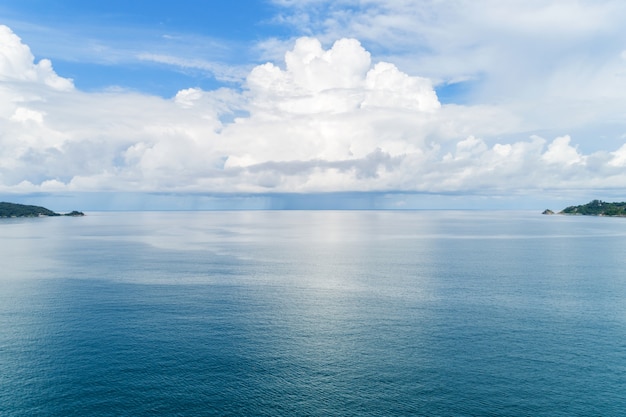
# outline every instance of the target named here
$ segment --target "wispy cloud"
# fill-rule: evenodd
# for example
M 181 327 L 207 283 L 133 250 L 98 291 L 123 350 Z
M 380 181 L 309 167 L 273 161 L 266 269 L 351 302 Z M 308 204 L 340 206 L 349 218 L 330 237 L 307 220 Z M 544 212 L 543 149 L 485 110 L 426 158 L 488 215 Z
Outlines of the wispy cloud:
M 176 56 L 162 54 L 148 53 L 140 53 L 136 56 L 139 60 L 153 62 L 168 65 L 185 70 L 198 70 L 206 73 L 214 77 L 220 81 L 232 83 L 236 82 L 240 83 L 244 81 L 249 68 L 226 65 L 217 62 L 213 62 L 202 59 L 193 59 Z

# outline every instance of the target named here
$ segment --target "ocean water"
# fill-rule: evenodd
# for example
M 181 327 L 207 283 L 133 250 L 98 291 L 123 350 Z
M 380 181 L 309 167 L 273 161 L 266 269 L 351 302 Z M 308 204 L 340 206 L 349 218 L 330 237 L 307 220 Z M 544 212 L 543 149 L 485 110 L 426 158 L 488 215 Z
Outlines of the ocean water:
M 441 211 L 243 211 L 239 212 L 168 212 L 90 213 L 82 218 L 1 219 L 0 229 L 0 416 L 409 416 L 618 416 L 626 410 L 626 218 L 543 216 L 535 212 Z

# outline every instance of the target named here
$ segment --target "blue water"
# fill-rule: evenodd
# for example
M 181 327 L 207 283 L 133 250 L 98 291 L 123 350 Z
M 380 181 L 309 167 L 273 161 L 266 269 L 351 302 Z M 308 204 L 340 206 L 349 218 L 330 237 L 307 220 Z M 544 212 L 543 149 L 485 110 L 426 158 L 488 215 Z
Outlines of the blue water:
M 82 218 L 2 219 L 0 223 L 0 416 L 150 416 L 154 415 L 355 416 L 425 415 L 430 416 L 519 416 L 624 415 L 626 405 L 626 218 L 546 216 L 530 212 L 442 211 L 379 212 L 375 211 L 251 211 L 243 212 L 90 213 Z

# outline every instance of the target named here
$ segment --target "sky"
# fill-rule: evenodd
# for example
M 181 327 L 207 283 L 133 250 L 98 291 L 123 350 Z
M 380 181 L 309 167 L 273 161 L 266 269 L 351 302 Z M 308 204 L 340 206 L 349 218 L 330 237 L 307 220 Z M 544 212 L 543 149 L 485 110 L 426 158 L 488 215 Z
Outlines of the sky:
M 619 0 L 244 0 L 227 2 L 194 0 L 161 1 L 3 0 L 0 4 L 0 200 L 51 204 L 53 209 L 295 209 L 352 208 L 356 209 L 485 208 L 557 209 L 595 199 L 623 201 L 626 178 L 626 2 Z

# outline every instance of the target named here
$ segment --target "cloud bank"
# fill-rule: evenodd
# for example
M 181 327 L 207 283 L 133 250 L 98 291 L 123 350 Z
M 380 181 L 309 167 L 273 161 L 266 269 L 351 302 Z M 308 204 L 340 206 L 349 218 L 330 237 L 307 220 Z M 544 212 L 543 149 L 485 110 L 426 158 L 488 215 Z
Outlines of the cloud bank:
M 623 23 L 626 16 L 626 3 L 618 0 L 505 0 L 410 0 L 388 1 L 320 0 L 304 1 L 272 0 L 282 7 L 281 22 L 299 28 L 300 33 L 313 33 L 325 43 L 344 37 L 357 38 L 380 59 L 395 63 L 403 71 L 431 78 L 440 91 L 450 86 L 453 91 L 464 91 L 463 103 L 497 104 L 515 113 L 526 131 L 551 128 L 551 135 L 575 134 L 589 151 L 604 148 L 598 137 L 583 137 L 591 131 L 616 145 L 616 138 L 625 133 L 626 83 L 626 61 L 624 53 L 626 38 Z
M 0 25 L 0 191 L 23 193 L 46 191 L 126 191 L 204 193 L 301 193 L 370 191 L 383 192 L 414 192 L 501 195 L 519 192 L 540 193 L 544 190 L 616 189 L 626 186 L 626 143 L 614 150 L 583 153 L 567 132 L 553 139 L 532 135 L 516 140 L 497 140 L 520 130 L 520 120 L 513 111 L 491 106 L 441 105 L 430 79 L 406 73 L 390 62 L 373 62 L 371 55 L 356 39 L 339 39 L 326 48 L 316 38 L 300 38 L 284 55 L 284 62 L 265 63 L 250 71 L 242 88 L 206 91 L 196 88 L 181 90 L 171 99 L 124 91 L 83 92 L 75 88 L 72 81 L 57 74 L 49 60 L 36 61 L 27 45 L 8 27 Z

